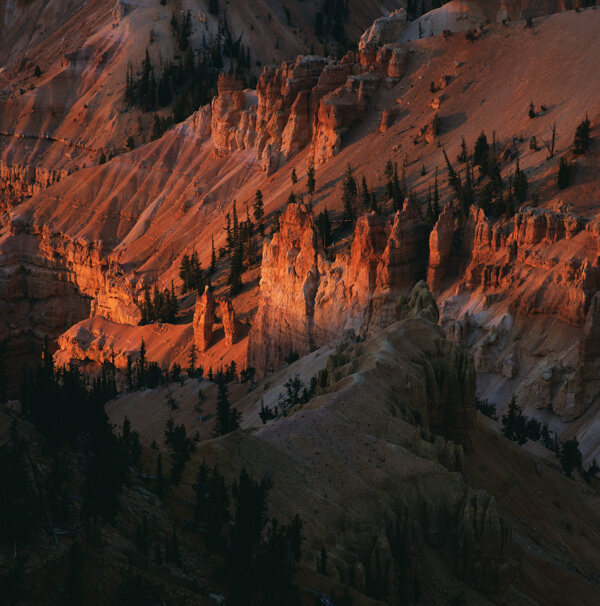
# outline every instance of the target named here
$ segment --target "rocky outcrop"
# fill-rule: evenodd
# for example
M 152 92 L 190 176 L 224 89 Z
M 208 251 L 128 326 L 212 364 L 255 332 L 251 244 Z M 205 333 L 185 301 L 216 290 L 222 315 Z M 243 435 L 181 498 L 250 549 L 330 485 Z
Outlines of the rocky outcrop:
M 567 422 L 575 420 L 596 403 L 600 395 L 600 293 L 597 292 L 591 300 L 579 345 L 576 370 L 565 377 L 559 377 L 564 381 L 556 398 L 549 397 L 546 401 L 551 405 L 553 411 Z M 552 383 L 556 383 L 561 369 L 550 367 L 552 371 L 546 384 L 551 390 Z
M 21 322 L 12 321 L 26 331 L 40 331 L 52 337 L 65 330 L 71 325 L 91 315 L 97 315 L 125 324 L 137 324 L 141 316 L 134 297 L 138 286 L 120 274 L 118 266 L 110 260 L 103 241 L 89 242 L 82 240 L 76 241 L 52 230 L 48 225 L 43 229 L 16 221 L 11 226 L 11 230 L 0 242 L 0 300 L 4 310 L 16 305 L 27 311 Z
M 32 196 L 69 175 L 69 171 L 65 170 L 50 170 L 42 167 L 32 166 L 9 165 L 0 160 L 0 211 L 9 208 L 18 204 L 25 199 Z
M 408 54 L 404 48 L 383 46 L 370 42 L 364 45 L 358 53 L 350 52 L 339 62 L 316 56 L 304 56 L 276 67 L 265 68 L 254 91 L 244 90 L 242 84 L 229 74 L 220 74 L 218 84 L 218 96 L 213 100 L 210 115 L 204 114 L 203 121 L 210 122 L 210 135 L 217 154 L 227 154 L 237 150 L 253 150 L 264 171 L 270 173 L 306 146 L 311 145 L 311 156 L 316 164 L 320 164 L 340 151 L 343 136 L 365 113 L 369 99 L 382 82 L 388 79 L 395 80 L 402 78 L 406 69 Z M 197 131 L 206 132 L 206 126 L 198 126 Z
M 258 437 L 288 452 L 311 452 L 308 456 L 293 458 L 297 471 L 307 464 L 312 479 L 317 474 L 331 475 L 338 481 L 327 480 L 327 500 L 321 512 L 328 517 L 331 504 L 346 502 L 351 477 L 358 475 L 363 487 L 344 510 L 343 521 L 328 540 L 332 576 L 373 598 L 392 604 L 398 603 L 431 572 L 426 557 L 441 558 L 453 575 L 500 601 L 514 580 L 517 564 L 514 557 L 509 524 L 496 507 L 494 499 L 484 491 L 473 491 L 456 472 L 464 470 L 465 450 L 470 450 L 475 416 L 475 373 L 472 359 L 463 348 L 447 342 L 439 328 L 422 313 L 435 310 L 435 303 L 423 281 L 405 301 L 406 319 L 398 321 L 364 341 L 349 345 L 330 355 L 324 375 L 324 393 L 306 409 L 294 413 L 284 426 L 273 424 L 258 432 Z M 377 531 L 352 523 L 366 512 L 377 520 Z M 384 496 L 372 501 L 377 485 Z M 436 473 L 425 472 L 430 463 L 435 463 Z M 419 596 L 425 603 L 435 603 L 428 596 Z M 310 491 L 319 491 L 311 479 Z M 336 514 L 331 514 L 330 524 L 337 522 Z M 358 557 L 353 545 L 361 545 Z
M 391 12 L 388 16 L 382 17 L 374 21 L 373 25 L 364 32 L 359 42 L 359 49 L 363 49 L 369 45 L 381 46 L 386 44 L 393 43 L 400 39 L 401 35 L 406 27 L 408 19 L 406 9 L 402 8 Z
M 447 204 L 442 211 L 429 237 L 429 262 L 427 276 L 427 282 L 431 290 L 435 292 L 439 289 L 443 279 L 449 272 L 455 228 L 454 212 L 451 206 Z
M 328 260 L 319 249 L 312 213 L 305 205 L 290 204 L 280 219 L 280 231 L 264 247 L 259 302 L 249 341 L 249 363 L 256 368 L 265 370 L 276 367 L 291 351 L 303 354 L 340 336 L 349 330 L 360 336 L 364 336 L 396 320 L 396 299 L 426 275 L 428 227 L 421 220 L 418 211 L 408 202 L 391 219 L 373 214 L 361 216 L 357 222 L 350 252 L 339 252 L 334 261 Z
M 221 313 L 226 345 L 229 347 L 236 343 L 239 340 L 240 336 L 238 323 L 232 301 L 228 298 L 224 297 L 218 300 Z
M 314 347 L 314 319 L 315 299 L 320 277 L 317 253 L 317 240 L 312 212 L 304 205 L 290 203 L 280 221 L 280 231 L 273 236 L 271 242 L 264 243 L 261 273 L 260 298 L 249 339 L 249 364 L 261 370 L 271 369 L 293 351 L 300 353 L 311 351 Z
M 485 593 L 498 593 L 499 589 L 508 587 L 516 576 L 517 564 L 510 556 L 512 546 L 510 525 L 500 515 L 495 505 L 494 497 L 483 491 L 469 491 L 464 500 L 460 510 L 457 543 L 457 565 L 459 576 Z
M 600 288 L 600 271 L 595 254 L 593 259 L 586 258 L 590 249 L 598 250 L 598 243 L 591 241 L 593 237 L 584 219 L 574 214 L 524 207 L 508 222 L 491 222 L 481 209 L 472 208 L 464 227 L 454 234 L 450 216 L 442 214 L 430 237 L 431 261 L 428 272 L 428 282 L 433 289 L 437 289 L 450 269 L 454 277 L 464 274 L 464 285 L 470 290 L 480 290 L 490 297 L 496 292 L 514 306 L 515 310 L 527 315 L 541 314 L 558 318 L 572 325 L 583 326 L 591 296 Z M 574 240 L 572 250 L 580 250 L 581 254 L 563 255 L 560 251 L 568 240 Z M 452 241 L 460 243 L 453 248 Z
M 194 340 L 196 347 L 200 352 L 204 352 L 209 348 L 211 344 L 215 319 L 214 313 L 215 301 L 214 296 L 207 285 L 202 296 L 197 296 L 194 313 L 193 322 Z

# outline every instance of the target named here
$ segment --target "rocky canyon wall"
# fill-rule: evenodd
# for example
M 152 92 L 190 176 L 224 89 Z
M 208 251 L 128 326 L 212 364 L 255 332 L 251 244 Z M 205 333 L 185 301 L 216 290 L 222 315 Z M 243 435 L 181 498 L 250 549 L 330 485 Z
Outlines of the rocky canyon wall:
M 270 173 L 302 149 L 310 145 L 312 158 L 318 166 L 340 151 L 343 135 L 365 115 L 370 97 L 382 83 L 394 83 L 404 75 L 409 54 L 405 48 L 390 45 L 379 47 L 374 43 L 367 43 L 357 52 L 349 52 L 339 62 L 316 56 L 304 56 L 276 67 L 265 68 L 254 91 L 244 90 L 243 85 L 231 75 L 220 74 L 218 86 L 218 96 L 213 100 L 210 115 L 210 130 L 203 126 L 202 131 L 208 130 L 217 153 L 229 153 L 235 150 L 253 150 L 263 169 Z
M 491 222 L 481 210 L 473 208 L 465 222 L 451 206 L 445 207 L 432 230 L 421 218 L 419 209 L 406 200 L 403 210 L 390 217 L 368 214 L 358 218 L 351 244 L 337 251 L 334 259 L 320 247 L 310 207 L 291 203 L 280 219 L 280 231 L 264 246 L 258 310 L 249 336 L 248 363 L 263 372 L 277 367 L 292 353 L 303 354 L 339 338 L 363 338 L 393 323 L 402 312 L 402 297 L 417 281 L 426 277 L 430 288 L 444 302 L 442 322 L 454 340 L 472 348 L 479 372 L 514 382 L 514 389 L 534 389 L 536 408 L 550 408 L 566 422 L 581 416 L 600 397 L 595 340 L 599 318 L 597 301 L 600 275 L 597 261 L 599 241 L 596 224 L 572 213 L 524 207 L 509 221 Z M 530 356 L 519 343 L 521 328 L 515 328 L 518 317 L 524 319 L 517 324 L 558 321 L 565 323 L 565 331 L 556 330 L 556 335 L 571 330 L 580 344 L 571 369 L 566 360 L 559 364 L 548 382 L 533 349 Z M 468 314 L 473 307 L 482 312 L 476 321 Z M 491 325 L 485 329 L 483 317 L 490 317 Z M 505 314 L 494 321 L 495 314 Z
M 428 226 L 421 220 L 418 210 L 407 200 L 402 211 L 398 211 L 391 219 L 373 214 L 364 215 L 358 220 L 350 249 L 338 252 L 334 260 L 330 260 L 319 245 L 311 209 L 301 204 L 290 204 L 280 219 L 280 230 L 264 247 L 258 310 L 249 337 L 249 363 L 262 372 L 277 366 L 292 352 L 304 354 L 339 337 L 348 331 L 361 338 L 390 323 L 396 316 L 395 306 L 397 297 L 426 274 Z

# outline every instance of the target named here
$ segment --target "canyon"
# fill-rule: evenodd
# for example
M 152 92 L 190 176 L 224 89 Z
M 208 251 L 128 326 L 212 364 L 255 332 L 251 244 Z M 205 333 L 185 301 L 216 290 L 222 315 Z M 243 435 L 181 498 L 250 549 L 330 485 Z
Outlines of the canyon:
M 307 163 L 314 163 L 321 186 L 313 202 L 316 211 L 339 206 L 335 177 L 347 163 L 381 175 L 381 163 L 365 162 L 362 150 L 372 148 L 373 159 L 411 124 L 410 100 L 432 96 L 420 90 L 445 73 L 443 99 L 438 109 L 423 109 L 425 124 L 437 113 L 443 126 L 439 136 L 402 151 L 412 187 L 419 196 L 428 179 L 415 175 L 416 165 L 440 165 L 438 141 L 452 147 L 451 108 L 461 100 L 459 80 L 469 80 L 450 58 L 470 50 L 455 36 L 442 43 L 457 49 L 438 56 L 439 36 L 412 43 L 387 41 L 407 30 L 406 15 L 398 12 L 392 30 L 374 26 L 363 37 L 357 50 L 336 61 L 313 55 L 264 69 L 254 91 L 243 90 L 239 82 L 227 74 L 220 75 L 218 95 L 214 101 L 155 141 L 96 165 L 99 146 L 88 143 L 75 148 L 76 155 L 56 161 L 59 137 L 48 139 L 35 169 L 17 170 L 4 163 L 5 187 L 12 200 L 3 213 L 3 278 L 6 301 L 24 300 L 23 292 L 42 292 L 36 280 L 55 281 L 78 299 L 73 305 L 56 303 L 37 320 L 35 308 L 20 317 L 21 334 L 36 335 L 29 349 L 39 347 L 44 333 L 53 338 L 90 315 L 134 326 L 141 320 L 138 304 L 144 289 L 157 280 L 166 286 L 176 277 L 180 255 L 194 247 L 206 267 L 209 250 L 195 244 L 212 237 L 217 248 L 223 245 L 222 219 L 233 197 L 248 205 L 257 187 L 264 188 L 267 217 L 275 213 L 285 200 L 290 168 L 302 174 Z M 355 236 L 337 261 L 318 254 L 314 225 L 291 227 L 290 238 L 302 238 L 298 282 L 287 281 L 289 267 L 269 255 L 285 256 L 285 242 L 278 254 L 273 244 L 265 247 L 257 312 L 243 302 L 241 321 L 255 326 L 248 339 L 249 361 L 264 369 L 276 367 L 292 350 L 303 354 L 351 329 L 362 337 L 394 319 L 395 298 L 420 279 L 426 279 L 440 301 L 442 320 L 481 357 L 480 371 L 495 374 L 502 364 L 492 368 L 483 359 L 494 350 L 474 344 L 472 316 L 509 314 L 512 323 L 522 317 L 552 317 L 583 332 L 587 311 L 598 283 L 595 217 L 575 201 L 586 199 L 587 184 L 574 185 L 565 200 L 550 199 L 549 208 L 522 208 L 509 223 L 490 221 L 473 210 L 459 230 L 454 210 L 447 205 L 435 225 L 427 227 L 410 205 L 393 218 L 360 217 Z M 586 404 L 565 404 L 574 399 L 572 370 L 579 365 L 575 351 L 559 362 L 548 393 L 540 382 L 540 407 L 558 410 L 559 417 L 571 421 L 591 407 L 596 395 L 586 395 Z M 552 38 L 555 28 L 578 16 L 572 13 L 548 18 L 537 28 L 538 36 Z M 533 153 L 522 150 L 520 164 L 533 176 L 545 170 Z M 505 370 L 516 392 L 522 386 L 513 367 L 520 354 L 508 351 L 500 357 L 512 360 Z M 23 146 L 10 144 L 11 156 L 24 162 L 31 152 L 22 138 Z M 474 136 L 480 124 L 475 113 L 460 129 Z M 474 52 L 487 53 L 495 34 L 473 46 Z M 567 106 L 560 127 L 566 129 L 577 113 Z M 378 109 L 387 113 L 385 133 L 380 133 Z M 500 67 L 486 76 L 493 83 L 504 77 Z M 502 408 L 507 398 L 504 386 L 494 399 Z M 440 187 L 443 197 L 450 195 L 440 173 Z M 137 24 L 136 10 L 123 18 Z M 474 332 L 495 332 L 493 323 Z M 9 285 L 19 282 L 29 289 L 18 291 Z M 278 283 L 283 295 L 268 292 Z M 92 161 L 84 170 L 73 162 Z M 113 51 L 106 56 L 109 62 L 120 56 Z M 514 52 L 509 36 L 505 52 Z M 110 139 L 116 123 L 103 136 Z M 2 334 L 12 334 L 5 323 Z M 237 363 L 246 364 L 243 353 Z
M 146 51 L 155 66 L 183 60 L 171 23 L 174 7 L 156 2 L 0 2 L 0 343 L 5 344 L 9 394 L 16 410 L 22 368 L 34 365 L 47 342 L 56 365 L 79 367 L 94 376 L 113 363 L 121 392 L 105 406 L 111 425 L 132 422 L 148 459 L 170 419 L 197 437 L 191 464 L 221 465 L 229 482 L 241 468 L 274 480 L 270 515 L 302 516 L 306 544 L 301 569 L 305 586 L 351 590 L 357 604 L 420 602 L 440 605 L 461 592 L 467 603 L 568 603 L 574 594 L 585 605 L 597 599 L 597 483 L 564 477 L 553 454 L 536 441 L 520 447 L 502 437 L 500 423 L 476 412 L 476 405 L 487 401 L 501 418 L 513 396 L 526 415 L 545 424 L 559 441 L 577 438 L 586 470 L 600 455 L 600 323 L 599 104 L 600 10 L 571 10 L 568 2 L 453 1 L 418 16 L 393 1 L 350 1 L 344 25 L 351 49 L 333 53 L 315 32 L 313 15 L 324 3 L 231 2 L 222 12 L 230 29 L 252 52 L 252 85 L 231 67 L 219 70 L 214 99 L 157 134 L 152 125 L 172 118 L 171 106 L 148 111 L 123 101 L 128 69 L 139 75 Z M 487 213 L 475 202 L 464 208 L 448 175 L 483 188 L 490 179 L 459 158 L 484 130 L 498 163 L 500 179 L 511 194 L 517 169 L 525 172 L 530 186 L 524 203 L 509 213 Z M 230 384 L 230 399 L 242 416 L 240 429 L 216 438 L 217 386 L 206 378 L 232 367 L 249 375 Z M 192 49 L 222 36 L 223 21 L 208 12 L 208 2 L 177 2 L 178 17 L 190 9 Z M 139 361 L 142 342 L 146 357 L 180 378 L 159 387 L 132 389 L 126 376 Z M 144 320 L 143 299 L 154 287 L 175 293 L 179 308 L 173 322 Z M 182 284 L 183 258 L 195 254 L 205 278 L 199 291 Z M 584 117 L 591 121 L 591 146 L 585 155 L 572 152 L 573 134 Z M 167 507 L 181 508 L 192 502 L 194 478 L 187 472 Z M 285 412 L 281 401 L 296 376 L 311 397 Z M 255 225 L 240 246 L 241 285 L 234 287 L 235 237 L 254 219 Z M 568 188 L 558 189 L 555 176 L 564 158 L 572 175 Z M 313 561 L 326 545 L 330 574 L 315 574 Z M 356 190 L 348 212 L 346 182 L 351 176 Z M 259 191 L 265 208 L 255 215 Z

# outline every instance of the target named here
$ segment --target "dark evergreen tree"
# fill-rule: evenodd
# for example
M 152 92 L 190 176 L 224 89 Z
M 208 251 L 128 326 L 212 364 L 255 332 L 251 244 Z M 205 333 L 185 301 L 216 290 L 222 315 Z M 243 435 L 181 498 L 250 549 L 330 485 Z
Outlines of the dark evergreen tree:
M 570 168 L 568 163 L 565 157 L 562 157 L 560 161 L 557 177 L 557 184 L 559 189 L 563 189 L 567 188 L 570 184 Z
M 582 456 L 577 438 L 573 438 L 566 441 L 561 444 L 559 454 L 559 459 L 563 472 L 570 478 L 574 469 L 582 470 Z
M 260 229 L 262 225 L 262 220 L 264 216 L 264 208 L 263 195 L 261 190 L 257 189 L 255 196 L 255 200 L 253 208 L 253 215 L 256 222 Z
M 522 413 L 521 408 L 517 405 L 515 396 L 513 396 L 510 401 L 507 413 L 504 414 L 502 418 L 502 431 L 505 437 L 522 445 L 526 443 L 527 439 L 527 419 Z
M 211 236 L 211 257 L 210 274 L 214 274 L 216 270 L 216 255 L 214 243 L 214 236 Z
M 481 174 L 487 174 L 488 161 L 489 149 L 489 145 L 485 133 L 482 131 L 477 140 L 475 146 L 473 156 L 473 161 L 474 165 L 478 166 L 480 170 Z
M 316 186 L 315 171 L 314 163 L 311 161 L 308 167 L 307 172 L 307 190 L 310 197 L 314 196 Z
M 573 149 L 574 153 L 581 155 L 586 153 L 590 146 L 590 122 L 586 114 L 585 120 L 580 123 L 577 127 L 574 138 L 574 144 Z
M 366 178 L 363 174 L 360 193 L 361 201 L 361 206 L 363 211 L 369 211 L 371 204 L 371 195 L 369 192 L 367 184 Z
M 317 217 L 316 223 L 319 236 L 321 242 L 323 246 L 323 248 L 327 248 L 331 242 L 331 223 L 327 209 L 324 209 Z
M 215 436 L 221 436 L 236 430 L 239 426 L 240 415 L 236 408 L 231 407 L 228 396 L 228 387 L 225 377 L 221 376 L 218 381 L 217 402 Z
M 174 420 L 170 417 L 167 421 L 164 435 L 165 437 L 165 444 L 168 448 L 171 456 L 171 469 L 170 480 L 172 484 L 178 484 L 180 480 L 186 464 L 195 448 L 195 444 L 187 435 L 185 425 L 175 425 Z
M 522 205 L 526 201 L 528 192 L 528 183 L 526 175 L 524 171 L 520 169 L 519 161 L 517 158 L 517 163 L 516 165 L 513 184 L 514 194 L 517 204 Z
M 232 295 L 237 294 L 241 290 L 243 285 L 242 281 L 243 263 L 243 242 L 237 242 L 230 260 L 230 269 L 228 279 L 228 284 L 230 287 L 230 291 Z
M 358 190 L 356 182 L 353 175 L 352 167 L 348 164 L 343 181 L 342 188 L 342 201 L 344 210 L 345 218 L 350 221 L 355 221 L 357 208 Z

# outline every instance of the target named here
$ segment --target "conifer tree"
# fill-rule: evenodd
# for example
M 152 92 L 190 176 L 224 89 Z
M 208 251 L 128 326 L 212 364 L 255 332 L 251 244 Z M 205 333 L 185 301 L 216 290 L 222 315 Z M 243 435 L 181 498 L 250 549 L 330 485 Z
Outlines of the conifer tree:
M 331 224 L 328 212 L 325 208 L 317 217 L 316 224 L 320 239 L 324 249 L 328 247 L 331 242 Z
M 559 460 L 564 473 L 569 477 L 571 477 L 573 470 L 582 468 L 582 456 L 577 438 L 573 438 L 566 441 L 561 444 L 559 454 Z
M 211 236 L 211 257 L 210 274 L 214 274 L 216 270 L 216 255 L 214 243 L 214 236 Z
M 140 346 L 140 350 L 138 359 L 136 363 L 136 382 L 138 389 L 146 385 L 147 375 L 146 345 L 144 339 L 142 338 Z
M 482 131 L 476 142 L 473 154 L 473 164 L 479 167 L 481 174 L 485 175 L 487 173 L 489 150 L 489 145 L 485 133 Z
M 429 185 L 428 193 L 426 201 L 426 211 L 425 220 L 432 226 L 435 222 L 435 218 L 432 203 L 431 191 L 431 187 Z
M 256 222 L 259 226 L 262 224 L 262 220 L 264 215 L 264 208 L 263 195 L 261 190 L 257 189 L 255 196 L 255 200 L 253 208 L 253 215 Z
M 231 294 L 237 294 L 242 288 L 243 257 L 243 242 L 238 241 L 231 256 L 230 263 L 230 269 L 228 279 L 228 284 L 230 287 Z
M 448 173 L 448 183 L 455 193 L 456 199 L 462 202 L 463 198 L 462 183 L 460 177 L 456 172 L 452 166 L 444 148 L 443 153 L 447 165 Z
M 590 144 L 590 122 L 586 114 L 585 120 L 578 125 L 575 133 L 573 150 L 576 154 L 581 155 L 586 153 L 589 148 Z
M 403 168 L 403 187 L 401 186 L 400 181 L 398 174 L 398 168 L 395 162 L 394 167 L 392 186 L 392 192 L 393 210 L 401 210 L 403 203 L 403 197 L 406 193 L 406 182 L 405 169 Z
M 508 411 L 502 416 L 502 431 L 504 436 L 522 445 L 526 443 L 527 439 L 527 418 L 522 414 L 522 410 L 517 404 L 515 396 L 513 395 L 509 404 Z
M 563 189 L 567 188 L 570 184 L 570 172 L 569 165 L 565 157 L 562 157 L 560 161 L 559 168 L 557 176 L 557 184 L 559 189 Z
M 362 209 L 365 211 L 369 210 L 371 203 L 371 196 L 369 192 L 367 184 L 366 178 L 363 174 L 362 180 L 361 191 L 361 201 Z
M 516 201 L 519 205 L 523 204 L 527 198 L 528 190 L 528 183 L 526 175 L 524 171 L 520 169 L 520 164 L 518 158 L 517 162 L 514 175 L 514 179 L 513 184 L 514 194 Z
M 231 253 L 234 245 L 233 235 L 231 227 L 231 218 L 230 213 L 226 213 L 226 225 L 224 229 L 226 233 L 226 247 L 228 256 L 231 257 Z
M 315 192 L 316 183 L 315 176 L 315 170 L 313 162 L 311 161 L 308 167 L 307 172 L 307 191 L 311 199 Z
M 352 221 L 356 220 L 356 210 L 358 194 L 358 190 L 356 182 L 353 175 L 352 167 L 348 163 L 342 186 L 342 200 L 345 216 L 347 220 Z
M 215 436 L 221 436 L 231 432 L 239 427 L 239 423 L 240 415 L 236 408 L 231 407 L 228 396 L 228 387 L 225 378 L 221 375 L 218 380 L 217 406 L 215 432 Z

